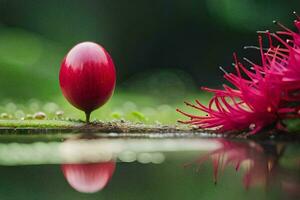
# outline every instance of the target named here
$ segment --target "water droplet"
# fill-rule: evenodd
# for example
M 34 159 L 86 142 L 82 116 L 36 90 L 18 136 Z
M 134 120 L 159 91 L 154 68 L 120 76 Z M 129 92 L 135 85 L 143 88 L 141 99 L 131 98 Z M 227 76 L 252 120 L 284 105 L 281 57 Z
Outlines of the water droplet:
M 251 130 L 254 130 L 256 126 L 254 123 L 251 123 L 249 126 L 250 131 Z
M 55 115 L 58 117 L 62 117 L 64 115 L 64 111 L 58 110 L 60 111 L 56 111 Z
M 6 113 L 1 113 L 1 118 L 4 119 L 8 119 L 9 117 L 10 116 Z
M 46 114 L 42 112 L 38 112 L 33 115 L 34 119 L 42 120 L 46 118 Z

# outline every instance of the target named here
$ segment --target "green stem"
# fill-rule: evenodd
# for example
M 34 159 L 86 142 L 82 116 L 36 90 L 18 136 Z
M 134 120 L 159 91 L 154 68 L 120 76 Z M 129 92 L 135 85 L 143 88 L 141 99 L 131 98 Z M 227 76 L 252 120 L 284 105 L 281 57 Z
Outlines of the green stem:
M 90 116 L 91 112 L 85 112 L 86 118 L 86 123 L 90 123 Z

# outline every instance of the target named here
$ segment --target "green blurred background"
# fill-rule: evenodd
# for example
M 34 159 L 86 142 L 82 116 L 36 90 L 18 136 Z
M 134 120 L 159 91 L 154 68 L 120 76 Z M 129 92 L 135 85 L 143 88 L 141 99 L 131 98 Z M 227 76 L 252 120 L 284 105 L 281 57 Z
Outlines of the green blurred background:
M 299 1 L 273 0 L 185 0 L 154 0 L 150 1 L 142 0 L 121 1 L 111 0 L 58 0 L 46 1 L 24 0 L 0 0 L 0 83 L 1 87 L 0 98 L 0 112 L 9 112 L 12 116 L 41 111 L 46 112 L 49 116 L 56 110 L 64 110 L 66 116 L 73 118 L 83 118 L 83 114 L 70 106 L 62 96 L 59 88 L 58 77 L 61 60 L 74 45 L 83 41 L 94 41 L 104 46 L 114 59 L 118 75 L 116 92 L 111 101 L 104 107 L 93 114 L 92 118 L 107 120 L 123 118 L 133 120 L 151 122 L 159 121 L 165 123 L 174 123 L 179 116 L 175 111 L 175 107 L 181 107 L 183 100 L 191 100 L 195 98 L 203 98 L 198 90 L 199 86 L 219 86 L 223 81 L 218 66 L 223 65 L 229 72 L 232 59 L 232 52 L 237 52 L 241 57 L 245 56 L 255 60 L 256 54 L 255 50 L 244 51 L 242 46 L 256 44 L 257 37 L 255 30 L 277 29 L 272 23 L 272 19 L 278 19 L 288 26 L 292 26 L 293 19 L 292 10 L 300 11 Z

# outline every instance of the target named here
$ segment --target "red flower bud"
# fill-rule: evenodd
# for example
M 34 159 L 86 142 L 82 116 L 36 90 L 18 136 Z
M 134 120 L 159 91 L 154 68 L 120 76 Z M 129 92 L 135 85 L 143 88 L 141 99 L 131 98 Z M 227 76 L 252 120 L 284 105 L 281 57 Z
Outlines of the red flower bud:
M 112 95 L 115 87 L 116 77 L 114 64 L 110 56 L 102 46 L 92 42 L 85 42 L 78 44 L 71 49 L 62 61 L 59 78 L 61 90 L 66 98 L 72 105 L 86 113 L 86 119 L 89 123 L 90 113 L 104 104 Z

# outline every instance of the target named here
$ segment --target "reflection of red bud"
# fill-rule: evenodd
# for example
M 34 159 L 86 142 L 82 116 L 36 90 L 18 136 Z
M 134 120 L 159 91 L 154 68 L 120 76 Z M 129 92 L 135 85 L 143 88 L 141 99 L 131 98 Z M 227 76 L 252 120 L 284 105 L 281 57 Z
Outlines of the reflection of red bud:
M 80 164 L 63 164 L 62 166 L 62 170 L 65 177 L 70 185 L 76 190 L 80 192 L 89 193 L 93 193 L 99 191 L 104 188 L 113 175 L 115 168 L 115 162 L 104 162 L 106 163 L 102 163 Z

